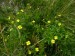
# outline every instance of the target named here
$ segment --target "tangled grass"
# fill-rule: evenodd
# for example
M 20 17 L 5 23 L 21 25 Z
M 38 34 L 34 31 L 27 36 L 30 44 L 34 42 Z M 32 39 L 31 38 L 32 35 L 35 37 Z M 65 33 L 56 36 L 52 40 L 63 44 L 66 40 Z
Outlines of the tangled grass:
M 75 35 L 74 37 L 75 31 L 75 1 L 73 0 L 7 0 L 9 1 L 3 0 L 3 1 L 1 0 L 0 5 L 0 56 L 74 56 L 75 54 L 75 44 L 74 46 L 75 40 Z

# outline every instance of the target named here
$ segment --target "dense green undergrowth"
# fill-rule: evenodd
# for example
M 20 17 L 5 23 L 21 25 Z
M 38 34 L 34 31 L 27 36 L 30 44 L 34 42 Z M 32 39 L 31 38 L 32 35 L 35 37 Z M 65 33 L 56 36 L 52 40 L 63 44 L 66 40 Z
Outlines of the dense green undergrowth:
M 75 35 L 74 37 L 75 31 L 75 1 L 73 0 L 6 0 L 8 1 L 4 0 L 3 1 L 1 0 L 0 3 L 0 56 L 75 56 L 75 44 L 74 46 L 75 40 Z

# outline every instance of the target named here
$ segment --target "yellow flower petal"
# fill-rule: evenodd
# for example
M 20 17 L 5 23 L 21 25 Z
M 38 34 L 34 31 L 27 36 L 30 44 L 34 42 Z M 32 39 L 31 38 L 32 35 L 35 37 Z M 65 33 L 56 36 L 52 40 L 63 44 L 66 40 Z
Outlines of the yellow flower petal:
M 29 8 L 32 8 L 30 5 Z
M 26 43 L 27 46 L 31 44 L 30 40 L 29 42 L 28 40 Z
M 32 22 L 33 23 L 35 23 L 34 19 Z
M 35 50 L 37 53 L 39 50 L 39 48 L 36 47 Z
M 17 12 L 17 15 L 21 13 Z
M 16 22 L 20 22 L 19 18 L 18 20 L 17 18 Z
M 47 20 L 47 23 L 51 23 L 50 19 L 48 22 Z
M 19 11 L 24 12 L 24 10 L 22 9 Z
M 14 28 L 10 28 L 10 31 L 14 30 L 12 29 Z
M 8 18 L 10 21 L 10 16 Z
M 14 21 L 11 21 L 11 24 L 14 24 Z
M 59 23 L 58 22 L 58 26 L 61 26 L 63 24 Z
M 58 36 L 54 36 L 54 39 L 57 40 L 58 38 Z
M 7 39 L 3 40 L 6 42 L 7 42 Z
M 22 26 L 20 25 L 19 24 L 18 29 L 22 29 Z
M 29 49 L 28 52 L 28 54 L 31 54 L 32 53 Z
M 52 38 L 51 43 L 54 44 L 55 42 L 54 38 L 53 40 Z
M 57 15 L 60 17 L 61 17 L 61 14 Z

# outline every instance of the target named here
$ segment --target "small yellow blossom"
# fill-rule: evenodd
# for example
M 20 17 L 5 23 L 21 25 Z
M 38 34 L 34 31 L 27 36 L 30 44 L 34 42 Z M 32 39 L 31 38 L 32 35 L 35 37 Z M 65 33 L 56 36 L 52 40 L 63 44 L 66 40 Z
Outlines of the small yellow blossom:
M 10 28 L 10 31 L 14 30 L 12 29 L 14 28 Z
M 24 12 L 24 10 L 22 9 L 19 11 Z
M 18 29 L 22 29 L 22 26 L 20 25 L 19 24 Z
M 38 46 L 37 48 L 36 46 L 35 51 L 38 52 L 39 50 Z
M 16 22 L 20 22 L 19 18 L 18 20 L 17 18 Z
M 10 21 L 10 16 L 8 18 Z
M 30 40 L 29 42 L 28 40 L 26 43 L 27 46 L 31 44 Z
M 54 44 L 55 42 L 54 38 L 53 40 L 52 38 L 51 43 Z
M 33 23 L 35 23 L 34 19 L 32 22 Z
M 50 19 L 48 22 L 47 20 L 47 23 L 51 23 Z
M 61 14 L 57 15 L 60 17 L 61 17 Z
M 58 38 L 58 36 L 54 36 L 54 39 L 57 40 Z
M 30 5 L 29 8 L 32 8 Z
M 14 24 L 14 21 L 11 21 L 11 24 Z
M 29 49 L 28 52 L 28 54 L 31 54 L 32 53 Z
M 17 12 L 17 15 L 21 13 Z
M 3 40 L 6 42 L 7 42 L 7 39 Z
M 58 26 L 61 26 L 63 24 L 59 23 L 58 22 Z

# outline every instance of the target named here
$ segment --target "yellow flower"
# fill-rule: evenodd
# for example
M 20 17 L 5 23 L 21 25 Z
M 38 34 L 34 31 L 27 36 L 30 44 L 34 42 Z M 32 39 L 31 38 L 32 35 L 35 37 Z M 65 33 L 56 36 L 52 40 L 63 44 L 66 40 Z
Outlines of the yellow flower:
M 47 20 L 47 23 L 51 23 L 50 19 L 48 22 Z
M 14 30 L 12 29 L 14 28 L 10 28 L 10 31 Z
M 24 10 L 22 9 L 19 11 L 24 12 Z
M 36 46 L 35 51 L 38 52 L 39 50 L 38 46 L 37 48 Z
M 11 24 L 14 24 L 14 21 L 11 21 Z
M 3 40 L 6 42 L 7 42 L 7 39 Z
M 34 19 L 32 22 L 33 23 L 35 23 Z
M 17 12 L 17 15 L 21 13 Z
M 22 29 L 22 26 L 20 25 L 19 24 L 18 29 Z
M 30 40 L 29 42 L 28 40 L 26 43 L 27 46 L 31 44 Z
M 29 8 L 32 8 L 30 5 Z
M 58 26 L 61 26 L 63 24 L 59 23 L 58 22 Z
M 58 36 L 54 36 L 54 39 L 57 40 L 58 38 Z
M 18 19 L 15 21 L 20 22 L 20 20 Z
M 10 21 L 10 16 L 8 18 Z
M 52 38 L 51 43 L 54 44 L 55 42 L 54 38 L 53 40 Z
M 31 54 L 32 53 L 29 49 L 28 52 L 28 54 Z
M 61 17 L 61 14 L 57 15 L 60 17 Z

